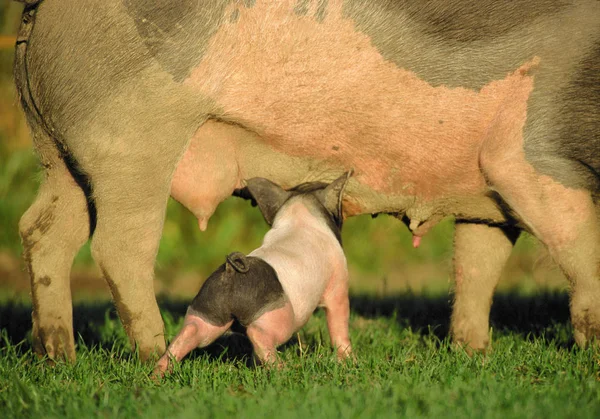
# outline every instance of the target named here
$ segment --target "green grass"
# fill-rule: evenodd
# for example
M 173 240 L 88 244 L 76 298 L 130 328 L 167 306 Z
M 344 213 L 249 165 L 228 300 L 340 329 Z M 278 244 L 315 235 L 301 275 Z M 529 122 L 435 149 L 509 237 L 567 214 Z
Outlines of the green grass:
M 567 296 L 562 294 L 549 293 L 531 297 L 508 294 L 497 297 L 492 313 L 494 351 L 487 356 L 477 355 L 471 358 L 461 350 L 453 349 L 446 336 L 448 307 L 448 296 L 420 296 L 402 295 L 385 299 L 363 296 L 352 299 L 351 336 L 357 357 L 354 363 L 336 363 L 329 345 L 324 315 L 318 311 L 307 326 L 279 353 L 286 365 L 280 370 L 252 366 L 249 342 L 241 335 L 230 335 L 205 350 L 196 350 L 159 384 L 148 377 L 153 366 L 141 364 L 129 350 L 124 332 L 107 302 L 75 306 L 76 330 L 80 333 L 77 363 L 51 366 L 31 354 L 29 339 L 29 308 L 26 304 L 5 302 L 0 305 L 0 323 L 3 341 L 0 345 L 0 414 L 4 417 L 296 417 L 548 417 L 600 417 L 600 356 L 595 349 L 580 350 L 574 347 L 567 318 Z M 181 323 L 185 303 L 164 300 L 161 304 L 168 334 L 172 337 Z

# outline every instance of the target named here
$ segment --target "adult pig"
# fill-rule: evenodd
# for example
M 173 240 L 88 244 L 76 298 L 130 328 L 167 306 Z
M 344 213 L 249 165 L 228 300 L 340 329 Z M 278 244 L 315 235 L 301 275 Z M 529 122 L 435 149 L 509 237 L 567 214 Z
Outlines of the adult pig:
M 26 6 L 16 48 L 15 79 L 45 175 L 36 200 L 21 219 L 20 229 L 32 287 L 35 350 L 51 357 L 74 357 L 69 271 L 74 255 L 93 233 L 92 254 L 104 273 L 126 331 L 144 358 L 165 348 L 162 323 L 152 287 L 153 269 L 169 194 L 194 212 L 204 229 L 217 204 L 252 177 L 265 177 L 286 188 L 308 181 L 330 182 L 348 168 L 356 169 L 344 199 L 345 217 L 365 213 L 395 213 L 407 221 L 417 240 L 442 216 L 456 216 L 455 257 L 456 293 L 451 329 L 454 339 L 478 350 L 487 347 L 490 302 L 501 270 L 520 231 L 528 230 L 543 242 L 571 282 L 571 315 L 577 343 L 583 344 L 600 333 L 599 230 L 597 204 L 600 175 L 600 2 L 593 0 L 482 1 L 434 0 L 425 2 L 377 0 L 237 0 L 180 1 L 156 0 L 46 0 Z
M 347 264 L 341 244 L 342 210 L 342 195 L 348 176 L 343 176 L 327 187 L 319 182 L 299 185 L 288 192 L 266 179 L 250 179 L 246 187 L 257 203 L 267 221 L 272 227 L 265 237 L 262 245 L 247 256 L 240 253 L 231 253 L 226 260 L 205 282 L 189 307 L 182 328 L 159 361 L 155 370 L 160 374 L 166 371 L 172 358 L 178 362 L 193 349 L 210 345 L 237 321 L 245 328 L 257 358 L 263 363 L 271 364 L 277 362 L 277 347 L 284 343 L 305 324 L 318 306 L 325 307 L 330 338 L 340 360 L 351 354 L 351 346 L 348 332 L 349 310 Z

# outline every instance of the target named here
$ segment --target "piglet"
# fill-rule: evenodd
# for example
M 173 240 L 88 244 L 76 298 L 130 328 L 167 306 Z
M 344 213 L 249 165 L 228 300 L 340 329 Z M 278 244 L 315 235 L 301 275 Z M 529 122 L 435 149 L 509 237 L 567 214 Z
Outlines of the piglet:
M 277 347 L 285 342 L 305 324 L 318 306 L 325 307 L 330 338 L 340 360 L 351 355 L 351 345 L 348 332 L 349 311 L 347 263 L 341 244 L 342 210 L 342 194 L 351 172 L 328 185 L 318 182 L 306 183 L 287 191 L 266 179 L 254 178 L 247 181 L 247 191 L 259 207 L 268 224 L 273 226 L 265 236 L 262 246 L 247 255 L 232 252 L 225 261 L 205 282 L 189 307 L 182 328 L 156 366 L 155 373 L 161 375 L 167 370 L 172 359 L 179 361 L 195 348 L 209 345 L 229 329 L 235 320 L 245 327 L 256 357 L 263 363 L 271 364 L 277 361 Z

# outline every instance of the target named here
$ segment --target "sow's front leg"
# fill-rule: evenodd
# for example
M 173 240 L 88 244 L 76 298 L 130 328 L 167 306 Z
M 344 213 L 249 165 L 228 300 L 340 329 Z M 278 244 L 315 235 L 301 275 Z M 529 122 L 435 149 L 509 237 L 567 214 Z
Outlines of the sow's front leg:
M 500 277 L 501 273 L 519 233 L 519 230 L 505 229 L 479 224 L 457 222 L 455 227 L 454 248 L 455 296 L 451 322 L 451 334 L 455 342 L 461 345 L 465 345 L 468 351 L 475 350 L 482 351 L 486 350 L 489 344 L 489 317 L 493 294 Z
M 538 172 L 525 160 L 524 156 L 514 153 L 508 158 L 503 158 L 502 154 L 495 151 L 482 157 L 482 166 L 490 183 L 522 221 L 526 224 L 531 232 L 544 243 L 569 280 L 572 288 L 570 307 L 575 340 L 581 347 L 591 341 L 600 338 L 600 226 L 591 192 L 587 190 L 567 187 L 550 177 Z

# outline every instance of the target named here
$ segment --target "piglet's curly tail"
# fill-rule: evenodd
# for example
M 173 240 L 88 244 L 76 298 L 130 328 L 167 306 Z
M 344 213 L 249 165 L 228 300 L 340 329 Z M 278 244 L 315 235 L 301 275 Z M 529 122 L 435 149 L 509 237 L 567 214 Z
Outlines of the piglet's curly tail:
M 234 252 L 226 256 L 226 263 L 238 272 L 241 273 L 247 273 L 249 269 L 249 265 L 246 257 L 243 253 L 239 252 Z

